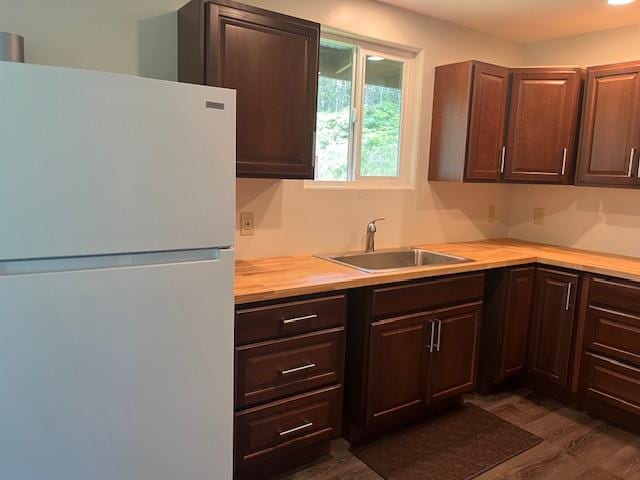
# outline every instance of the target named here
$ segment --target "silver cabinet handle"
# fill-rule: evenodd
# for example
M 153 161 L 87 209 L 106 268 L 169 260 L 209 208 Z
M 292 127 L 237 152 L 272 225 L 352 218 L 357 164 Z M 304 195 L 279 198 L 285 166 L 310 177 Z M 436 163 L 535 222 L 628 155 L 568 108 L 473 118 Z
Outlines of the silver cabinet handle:
M 305 424 L 286 430 L 279 432 L 279 436 L 284 436 L 313 426 L 313 422 L 306 422 Z
M 500 173 L 504 173 L 505 165 L 506 147 L 507 146 L 503 146 L 501 152 L 501 162 Z
M 569 311 L 570 309 L 570 303 L 572 288 L 572 283 L 568 283 L 567 294 L 566 298 L 565 311 Z
M 565 147 L 563 150 L 563 160 L 561 174 L 563 177 L 565 174 L 568 149 Z
M 433 352 L 434 345 L 435 327 L 435 322 L 433 321 L 431 321 L 431 327 L 430 342 L 428 346 L 427 347 L 429 351 L 429 352 Z
M 312 314 L 310 315 L 303 316 L 287 319 L 283 319 L 282 322 L 285 326 L 286 325 L 294 323 L 301 321 L 313 319 L 317 318 L 319 316 L 316 314 Z
M 632 147 L 631 150 L 630 154 L 629 163 L 628 177 L 632 177 L 633 163 L 635 156 L 636 147 Z M 640 171 L 640 165 L 639 167 L 639 173 Z
M 315 363 L 311 363 L 305 365 L 285 370 L 281 370 L 281 375 L 286 375 L 314 368 L 316 365 Z
M 441 320 L 437 319 L 433 319 L 438 325 L 437 338 L 436 342 L 434 346 L 436 352 L 440 352 L 441 342 L 441 338 L 442 324 Z

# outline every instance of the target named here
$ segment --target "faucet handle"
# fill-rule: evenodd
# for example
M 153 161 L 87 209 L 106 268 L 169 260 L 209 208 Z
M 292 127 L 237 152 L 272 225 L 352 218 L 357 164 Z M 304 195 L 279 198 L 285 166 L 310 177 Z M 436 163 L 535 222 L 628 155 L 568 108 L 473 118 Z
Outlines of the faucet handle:
M 387 219 L 383 217 L 372 220 L 368 223 L 367 228 L 368 231 L 375 232 L 376 230 L 376 222 L 384 220 L 386 220 Z
M 382 218 L 378 218 L 373 220 L 368 223 L 373 224 L 374 224 L 375 226 L 376 222 L 386 220 L 386 218 L 384 217 L 380 217 Z

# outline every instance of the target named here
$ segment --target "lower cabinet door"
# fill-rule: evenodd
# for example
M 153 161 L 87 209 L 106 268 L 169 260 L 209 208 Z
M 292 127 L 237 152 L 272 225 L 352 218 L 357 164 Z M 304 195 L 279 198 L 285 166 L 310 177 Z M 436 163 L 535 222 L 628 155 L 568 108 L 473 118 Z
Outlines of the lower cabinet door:
M 427 403 L 427 378 L 429 355 L 428 347 L 431 341 L 431 320 L 428 314 L 423 313 L 378 321 L 371 324 L 366 407 L 366 420 L 367 426 L 382 424 L 386 421 L 412 415 L 425 407 Z
M 564 386 L 568 385 L 570 363 L 575 315 L 575 306 L 579 275 L 554 270 L 539 268 L 536 274 L 536 295 L 529 341 L 528 362 L 528 372 L 538 377 L 558 385 Z
M 430 403 L 434 403 L 472 391 L 475 387 L 482 303 L 476 303 L 454 307 L 432 313 L 435 328 L 434 343 L 433 341 L 429 379 L 429 393 Z

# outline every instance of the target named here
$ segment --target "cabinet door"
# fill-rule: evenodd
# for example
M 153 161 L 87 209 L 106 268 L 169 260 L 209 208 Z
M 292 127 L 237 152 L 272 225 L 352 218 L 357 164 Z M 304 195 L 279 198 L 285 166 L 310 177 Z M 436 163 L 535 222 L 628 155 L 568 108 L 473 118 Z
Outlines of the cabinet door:
M 640 116 L 638 112 L 640 105 L 640 65 L 618 68 L 595 68 L 588 71 L 577 179 L 579 183 L 599 185 L 635 185 L 640 175 L 640 170 L 636 167 L 640 142 Z
M 505 123 L 508 100 L 510 74 L 509 69 L 486 64 L 477 64 L 474 69 L 473 91 L 471 101 L 471 112 L 469 130 L 469 138 L 466 169 L 466 178 L 470 180 L 496 180 L 500 179 L 503 154 L 503 149 L 505 145 Z
M 568 386 L 568 381 L 575 313 L 576 296 L 578 289 L 579 275 L 541 268 L 536 273 L 536 292 L 534 312 L 531 329 L 528 356 L 528 371 L 532 374 L 559 385 Z
M 505 310 L 502 353 L 500 365 L 500 376 L 503 380 L 524 370 L 527 344 L 527 335 L 531 313 L 535 275 L 535 267 L 527 267 L 525 268 L 514 268 L 509 272 L 508 287 Z
M 431 404 L 436 402 L 472 391 L 475 387 L 479 341 L 479 333 L 482 305 L 481 301 L 473 304 L 454 307 L 436 312 L 433 315 L 436 331 L 432 350 L 429 377 L 429 396 Z
M 537 71 L 519 71 L 514 74 L 505 173 L 506 180 L 542 183 L 571 183 L 574 174 L 576 133 L 581 82 L 581 73 L 575 70 L 569 71 L 548 72 L 536 70 Z
M 237 89 L 237 175 L 245 177 L 298 178 L 314 178 L 314 143 L 319 45 L 319 25 L 309 22 L 251 7 L 240 6 L 234 3 L 217 0 L 213 3 L 207 3 L 208 22 L 206 84 Z
M 426 313 L 389 319 L 376 322 L 371 325 L 367 396 L 367 425 L 372 426 L 403 415 L 412 415 L 426 406 L 427 400 L 426 377 L 429 358 L 428 353 L 432 330 L 430 318 Z

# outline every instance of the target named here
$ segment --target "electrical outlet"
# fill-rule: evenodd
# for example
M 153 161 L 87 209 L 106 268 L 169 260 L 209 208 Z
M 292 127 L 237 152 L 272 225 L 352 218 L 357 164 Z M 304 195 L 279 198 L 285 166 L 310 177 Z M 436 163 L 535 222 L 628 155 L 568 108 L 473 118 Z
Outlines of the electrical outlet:
M 496 220 L 496 206 L 494 205 L 489 205 L 488 214 L 488 222 L 490 223 L 494 223 Z
M 544 225 L 545 221 L 545 209 L 543 208 L 534 208 L 533 217 L 533 223 L 539 225 Z
M 255 226 L 254 219 L 254 212 L 240 212 L 240 236 L 250 236 L 254 235 Z

